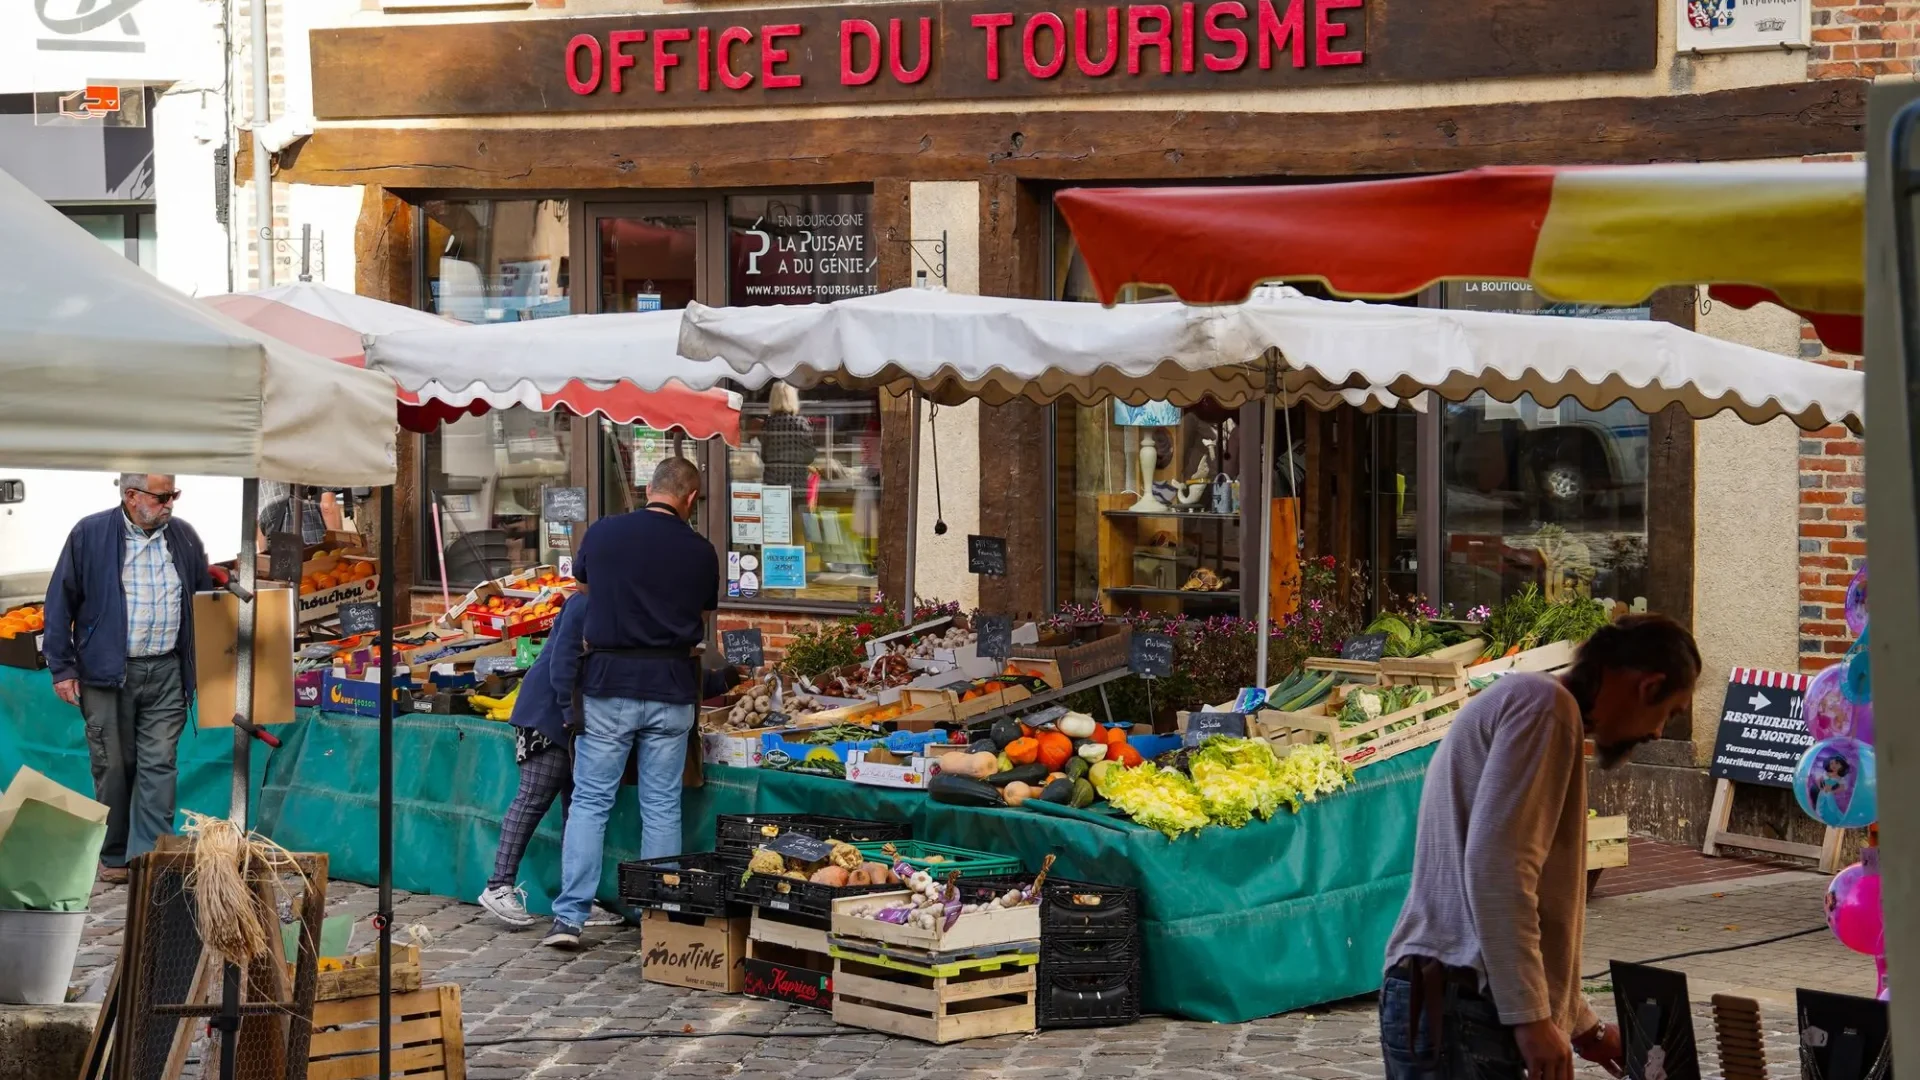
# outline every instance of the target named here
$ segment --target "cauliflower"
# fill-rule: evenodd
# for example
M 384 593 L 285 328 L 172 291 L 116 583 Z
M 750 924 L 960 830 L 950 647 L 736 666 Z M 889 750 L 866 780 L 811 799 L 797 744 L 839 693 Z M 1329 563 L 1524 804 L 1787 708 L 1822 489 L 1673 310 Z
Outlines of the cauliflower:
M 748 873 L 779 876 L 786 872 L 785 860 L 778 854 L 763 848 L 756 848 L 748 864 Z
M 865 862 L 865 856 L 854 846 L 838 841 L 830 841 L 833 847 L 829 862 L 849 872 L 860 869 Z

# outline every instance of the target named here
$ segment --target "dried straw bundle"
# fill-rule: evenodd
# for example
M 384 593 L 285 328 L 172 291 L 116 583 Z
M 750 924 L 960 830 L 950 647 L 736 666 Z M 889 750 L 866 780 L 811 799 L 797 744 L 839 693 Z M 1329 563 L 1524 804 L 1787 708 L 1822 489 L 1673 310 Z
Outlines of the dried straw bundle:
M 263 876 L 277 883 L 279 874 L 290 873 L 304 877 L 291 854 L 272 840 L 244 830 L 233 821 L 190 813 L 183 832 L 194 840 L 194 859 L 187 883 L 195 898 L 195 923 L 204 945 L 242 969 L 278 950 L 279 918 L 255 889 L 253 881 Z

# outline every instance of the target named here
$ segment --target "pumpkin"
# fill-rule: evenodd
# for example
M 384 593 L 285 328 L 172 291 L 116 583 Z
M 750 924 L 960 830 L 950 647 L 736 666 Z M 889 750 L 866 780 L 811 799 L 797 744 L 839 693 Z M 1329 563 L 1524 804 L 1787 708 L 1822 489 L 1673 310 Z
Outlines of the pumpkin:
M 1006 757 L 1016 766 L 1035 763 L 1039 758 L 1040 746 L 1037 740 L 1031 737 L 1021 737 L 1008 744 L 1005 748 Z
M 1036 738 L 1038 746 L 1038 762 L 1051 770 L 1057 770 L 1064 766 L 1074 753 L 1072 740 L 1068 736 L 1057 731 L 1050 731 L 1039 734 Z
M 1020 806 L 1032 796 L 1033 790 L 1030 785 L 1018 781 L 1014 781 L 1006 785 L 1002 790 L 1003 796 L 1009 806 Z
M 1096 722 L 1092 732 L 1086 738 L 1090 741 L 1104 745 L 1109 742 L 1108 733 L 1108 729 Z
M 1110 744 L 1126 742 L 1128 734 L 1126 729 L 1118 727 L 1106 729 L 1102 740 Z
M 1140 753 L 1129 744 L 1123 741 L 1118 741 L 1109 745 L 1106 760 L 1116 762 L 1124 767 L 1131 768 L 1142 764 L 1144 759 Z

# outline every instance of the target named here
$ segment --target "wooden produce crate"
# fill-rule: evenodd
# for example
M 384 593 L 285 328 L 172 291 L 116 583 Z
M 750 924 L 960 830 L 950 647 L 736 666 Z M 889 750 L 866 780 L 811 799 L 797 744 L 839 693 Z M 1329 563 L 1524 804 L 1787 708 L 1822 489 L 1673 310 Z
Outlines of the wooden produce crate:
M 768 917 L 764 912 L 755 911 L 749 928 L 743 992 L 746 996 L 786 1002 L 799 1007 L 828 1011 L 832 1010 L 834 961 L 829 952 L 828 931 Z
M 315 995 L 315 1001 L 337 1001 L 379 994 L 379 961 L 377 950 L 336 960 L 321 958 Z M 419 945 L 396 945 L 392 949 L 390 987 L 393 994 L 412 993 L 422 987 L 422 973 Z M 292 977 L 292 965 L 288 964 L 290 981 Z
M 1250 725 L 1281 750 L 1296 745 L 1324 741 L 1330 743 L 1345 763 L 1356 769 L 1431 744 L 1443 738 L 1459 707 L 1471 696 L 1464 671 L 1457 662 L 1423 659 L 1387 659 L 1379 662 L 1379 681 L 1369 688 L 1358 685 L 1336 685 L 1332 697 L 1311 709 L 1291 712 L 1264 710 L 1250 718 Z M 1423 686 L 1435 692 L 1432 698 L 1396 712 L 1384 714 L 1363 725 L 1343 728 L 1337 716 L 1347 696 L 1356 690 L 1395 686 Z M 1363 743 L 1362 738 L 1410 720 L 1416 722 Z M 1448 709 L 1443 714 L 1430 715 L 1435 709 Z
M 1036 953 L 1008 954 L 925 965 L 884 957 L 871 957 L 834 947 L 833 1020 L 839 1024 L 940 1044 L 1036 1030 Z
M 1057 663 L 1060 677 L 1066 682 L 1075 682 L 1126 665 L 1128 661 L 1131 627 L 1125 622 L 1106 622 L 1099 627 L 1098 636 L 1091 642 L 1077 642 L 1065 634 L 1043 639 L 1039 644 L 1014 646 L 1014 651 L 1019 659 L 1049 660 Z
M 1465 672 L 1470 680 L 1511 672 L 1555 673 L 1571 665 L 1577 648 L 1577 643 L 1563 641 L 1528 649 L 1509 657 L 1497 658 L 1469 666 Z
M 1589 871 L 1628 866 L 1628 818 L 1624 815 L 1596 816 L 1587 818 L 1587 866 Z
M 444 983 L 391 997 L 391 1075 L 409 1080 L 464 1080 L 466 1074 L 459 986 Z M 310 1080 L 362 1080 L 379 1076 L 379 996 L 316 1003 L 314 1010 L 314 1023 L 307 1075 Z
M 856 907 L 879 907 L 909 901 L 911 893 L 901 890 L 844 898 L 834 901 L 830 929 L 835 936 L 932 954 L 940 954 L 1040 940 L 1040 913 L 1037 905 L 983 911 L 961 916 L 951 929 L 926 930 L 850 914 Z

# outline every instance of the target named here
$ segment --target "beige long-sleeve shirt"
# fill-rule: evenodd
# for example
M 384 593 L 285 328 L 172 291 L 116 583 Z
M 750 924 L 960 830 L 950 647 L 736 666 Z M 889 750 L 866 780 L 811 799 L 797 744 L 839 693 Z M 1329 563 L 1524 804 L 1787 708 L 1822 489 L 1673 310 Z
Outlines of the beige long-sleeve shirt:
M 1570 1036 L 1585 1032 L 1597 1022 L 1580 989 L 1578 966 L 1584 929 L 1586 782 L 1579 706 L 1556 678 L 1535 674 L 1514 674 L 1501 679 L 1462 708 L 1428 768 L 1421 803 L 1411 890 L 1386 952 L 1388 967 L 1408 956 L 1432 957 L 1451 966 L 1476 969 L 1503 1022 L 1516 1025 L 1549 1018 Z

